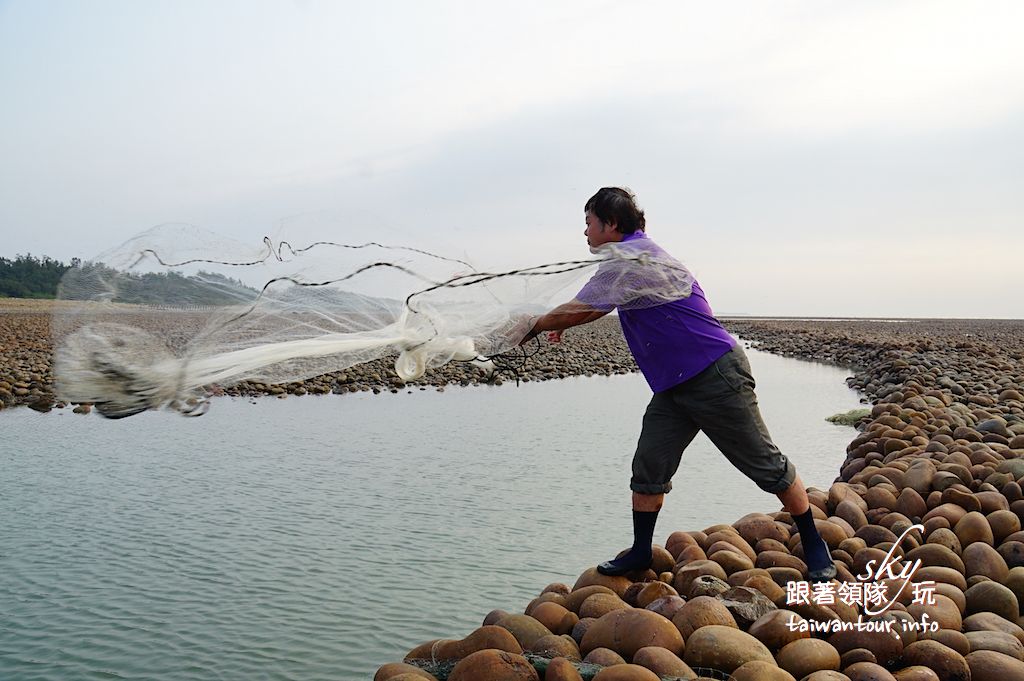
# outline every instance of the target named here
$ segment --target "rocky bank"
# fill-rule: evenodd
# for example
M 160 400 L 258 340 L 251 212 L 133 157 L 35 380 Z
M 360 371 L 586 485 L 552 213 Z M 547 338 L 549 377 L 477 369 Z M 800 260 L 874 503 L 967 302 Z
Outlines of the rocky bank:
M 732 678 L 738 681 L 771 680 L 842 681 L 979 681 L 1024 679 L 1024 492 L 1024 322 L 996 321 L 828 322 L 733 320 L 729 329 L 768 351 L 852 367 L 851 385 L 863 391 L 872 403 L 870 415 L 862 418 L 835 483 L 827 490 L 809 489 L 814 517 L 840 571 L 835 593 L 857 593 L 850 585 L 881 585 L 891 604 L 884 613 L 864 599 L 836 597 L 833 603 L 792 598 L 806 573 L 797 531 L 786 511 L 747 515 L 730 524 L 671 532 L 655 552 L 653 569 L 625 577 L 606 577 L 589 568 L 572 583 L 547 584 L 521 613 L 492 610 L 466 638 L 430 640 L 408 652 L 404 661 L 382 665 L 374 681 L 413 681 L 425 679 L 653 681 L 657 679 Z

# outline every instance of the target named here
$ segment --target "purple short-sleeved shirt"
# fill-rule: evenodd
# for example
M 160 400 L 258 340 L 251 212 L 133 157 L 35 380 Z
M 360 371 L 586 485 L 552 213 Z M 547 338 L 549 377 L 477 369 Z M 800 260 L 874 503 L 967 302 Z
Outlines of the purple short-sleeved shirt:
M 734 347 L 737 342 L 714 316 L 702 290 L 697 282 L 693 280 L 691 296 L 648 307 L 619 309 L 618 314 L 626 341 L 640 369 L 654 393 L 658 393 L 673 387 L 698 374 Z M 611 309 L 607 300 L 600 300 L 604 283 L 595 281 L 601 276 L 600 270 L 577 295 L 576 299 L 597 309 Z M 643 250 L 652 253 L 665 253 L 643 232 L 638 231 L 633 234 L 625 235 L 621 243 L 644 239 Z

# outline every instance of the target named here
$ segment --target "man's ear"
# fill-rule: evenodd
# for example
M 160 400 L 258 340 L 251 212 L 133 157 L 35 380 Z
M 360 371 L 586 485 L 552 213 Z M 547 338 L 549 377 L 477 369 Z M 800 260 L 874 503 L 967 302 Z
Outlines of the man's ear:
M 618 231 L 617 222 L 613 221 L 611 221 L 606 223 L 609 228 L 613 231 Z

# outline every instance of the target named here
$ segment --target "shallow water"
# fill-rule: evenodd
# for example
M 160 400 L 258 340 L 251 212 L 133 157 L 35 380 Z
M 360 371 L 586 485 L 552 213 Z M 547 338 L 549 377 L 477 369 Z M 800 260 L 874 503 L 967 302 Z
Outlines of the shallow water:
M 154 412 L 116 422 L 59 411 L 44 415 L 23 408 L 0 416 L 0 679 L 366 679 L 383 662 L 398 661 L 411 646 L 432 638 L 465 636 L 495 607 L 518 612 L 550 581 L 572 582 L 581 571 L 630 544 L 629 464 L 649 390 L 639 375 L 473 388 L 393 394 L 215 401 L 209 413 L 198 420 Z M 780 447 L 797 465 L 806 485 L 828 486 L 835 476 L 854 430 L 824 422 L 827 416 L 859 406 L 858 396 L 844 385 L 846 370 L 748 351 L 765 419 Z M 687 451 L 655 533 L 659 543 L 671 532 L 733 521 L 747 512 L 776 510 L 778 502 L 735 472 L 701 435 Z

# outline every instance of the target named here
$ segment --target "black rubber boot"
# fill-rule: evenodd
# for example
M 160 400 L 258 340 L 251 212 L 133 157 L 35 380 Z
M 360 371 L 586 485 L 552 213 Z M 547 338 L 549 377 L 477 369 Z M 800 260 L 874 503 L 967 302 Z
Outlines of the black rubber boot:
M 811 509 L 808 509 L 804 514 L 792 516 L 799 530 L 804 555 L 808 568 L 808 582 L 828 582 L 836 577 L 837 571 L 833 562 L 827 545 L 822 539 L 815 526 Z
M 634 536 L 634 545 L 627 554 L 613 560 L 604 562 L 597 566 L 598 572 L 605 575 L 614 576 L 624 575 L 631 572 L 648 569 L 652 561 L 652 542 L 658 511 L 647 512 L 633 510 Z

